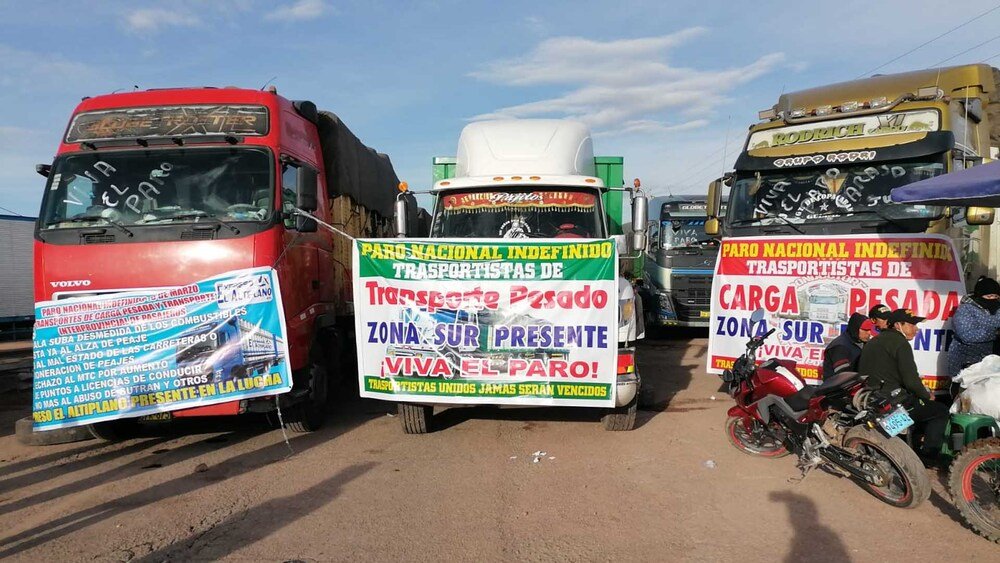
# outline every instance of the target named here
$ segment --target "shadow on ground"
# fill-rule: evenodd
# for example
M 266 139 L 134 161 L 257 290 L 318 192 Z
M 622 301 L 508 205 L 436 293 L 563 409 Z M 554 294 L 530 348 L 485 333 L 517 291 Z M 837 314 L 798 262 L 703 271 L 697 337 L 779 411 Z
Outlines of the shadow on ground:
M 815 502 L 803 495 L 789 491 L 776 491 L 770 493 L 769 497 L 772 502 L 785 504 L 788 511 L 788 518 L 794 530 L 794 535 L 790 541 L 789 550 L 784 560 L 789 563 L 797 563 L 801 561 L 850 561 L 848 550 L 843 542 L 834 530 L 821 522 Z
M 329 441 L 378 416 L 384 416 L 385 410 L 371 401 L 351 399 L 334 405 L 334 411 L 323 428 L 310 434 L 289 434 L 289 445 L 280 439 L 250 451 L 243 451 L 240 445 L 260 435 L 274 431 L 262 417 L 226 417 L 182 420 L 144 428 L 141 437 L 117 445 L 94 441 L 82 446 L 0 467 L 0 491 L 13 491 L 26 486 L 43 484 L 48 480 L 107 464 L 107 469 L 27 496 L 0 502 L 0 514 L 7 518 L 21 510 L 111 483 L 122 483 L 147 471 L 194 459 L 207 452 L 232 450 L 233 456 L 196 472 L 152 485 L 140 491 L 77 510 L 29 529 L 0 538 L 0 559 L 18 554 L 141 507 L 196 491 L 215 483 L 250 473 L 269 464 L 283 462 L 288 458 Z M 170 439 L 204 433 L 206 438 L 173 447 L 168 446 Z M 346 470 L 334 478 L 344 481 L 358 476 Z M 336 489 L 331 480 L 326 486 Z

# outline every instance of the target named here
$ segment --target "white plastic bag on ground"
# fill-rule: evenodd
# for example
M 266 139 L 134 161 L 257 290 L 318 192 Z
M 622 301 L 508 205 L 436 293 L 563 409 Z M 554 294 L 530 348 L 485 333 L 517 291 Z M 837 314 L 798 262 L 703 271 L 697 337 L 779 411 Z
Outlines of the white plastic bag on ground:
M 954 382 L 961 384 L 963 390 L 951 408 L 951 412 L 965 412 L 988 415 L 1000 420 L 1000 355 L 988 355 L 981 361 L 966 368 L 953 378 Z

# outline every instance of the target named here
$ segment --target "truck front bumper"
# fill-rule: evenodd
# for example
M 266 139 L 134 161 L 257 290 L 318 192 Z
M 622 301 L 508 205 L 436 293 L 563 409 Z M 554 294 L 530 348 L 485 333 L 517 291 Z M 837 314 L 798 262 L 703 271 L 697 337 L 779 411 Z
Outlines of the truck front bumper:
M 648 317 L 650 323 L 661 326 L 699 327 L 706 328 L 710 326 L 710 321 L 708 308 L 698 305 L 678 306 L 670 291 L 659 290 L 655 294 L 656 307 Z

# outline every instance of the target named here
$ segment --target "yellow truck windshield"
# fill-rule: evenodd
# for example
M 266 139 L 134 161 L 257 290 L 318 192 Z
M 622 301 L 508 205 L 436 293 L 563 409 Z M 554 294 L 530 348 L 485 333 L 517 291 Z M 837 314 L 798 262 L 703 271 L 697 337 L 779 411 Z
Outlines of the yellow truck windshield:
M 938 217 L 941 211 L 937 206 L 901 205 L 890 202 L 889 195 L 893 188 L 945 173 L 944 163 L 926 159 L 883 163 L 868 163 L 756 172 L 745 172 L 739 175 L 731 191 L 728 211 L 733 224 L 770 223 L 769 219 L 798 223 L 821 221 L 857 220 L 858 215 L 873 214 L 890 220 L 928 218 Z

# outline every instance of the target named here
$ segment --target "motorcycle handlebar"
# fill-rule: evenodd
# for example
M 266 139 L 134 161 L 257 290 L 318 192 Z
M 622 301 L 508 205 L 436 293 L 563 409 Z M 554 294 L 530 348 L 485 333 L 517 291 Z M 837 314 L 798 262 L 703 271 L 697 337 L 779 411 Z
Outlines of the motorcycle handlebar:
M 765 340 L 772 334 L 774 333 L 776 329 L 772 328 L 764 334 L 759 336 L 752 337 L 749 341 L 747 345 L 748 349 L 752 350 L 762 345 Z

